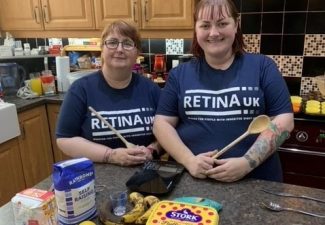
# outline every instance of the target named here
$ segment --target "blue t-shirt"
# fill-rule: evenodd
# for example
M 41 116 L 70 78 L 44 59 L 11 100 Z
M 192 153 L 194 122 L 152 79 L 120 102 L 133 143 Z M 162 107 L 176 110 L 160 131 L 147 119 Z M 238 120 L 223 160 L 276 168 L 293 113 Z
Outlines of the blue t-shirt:
M 154 83 L 148 79 L 138 74 L 133 73 L 131 82 L 125 89 L 115 89 L 109 86 L 105 80 L 101 71 L 99 71 L 79 79 L 72 84 L 65 97 L 61 107 L 57 124 L 56 135 L 58 138 L 80 136 L 97 143 L 103 144 L 112 148 L 125 147 L 122 141 L 104 124 L 94 115 L 92 115 L 88 109 L 89 106 L 93 107 L 103 117 L 130 142 L 134 144 L 148 146 L 154 139 L 152 129 L 152 125 L 160 94 L 160 88 Z
M 176 129 L 180 137 L 185 144 L 195 155 L 216 149 L 221 149 L 241 135 L 246 131 L 253 118 L 259 115 L 264 114 L 271 116 L 275 116 L 284 113 L 291 113 L 292 110 L 289 93 L 285 82 L 276 65 L 270 58 L 262 55 L 246 53 L 240 56 L 236 56 L 233 62 L 229 68 L 225 70 L 218 70 L 210 67 L 204 59 L 194 59 L 188 62 L 182 64 L 170 71 L 167 83 L 162 93 L 156 114 L 179 117 L 179 121 Z M 281 180 L 281 168 L 277 153 L 270 157 L 261 165 L 253 171 L 254 177 L 267 179 L 268 173 L 265 169 L 274 174 L 274 180 Z M 243 156 L 255 141 L 258 135 L 252 135 L 246 138 L 223 155 L 221 158 L 238 157 Z

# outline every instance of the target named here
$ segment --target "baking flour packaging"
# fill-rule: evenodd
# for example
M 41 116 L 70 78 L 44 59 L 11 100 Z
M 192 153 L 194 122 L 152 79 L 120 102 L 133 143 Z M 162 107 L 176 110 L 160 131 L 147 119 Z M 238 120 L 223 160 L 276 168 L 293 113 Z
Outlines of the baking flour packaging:
M 55 199 L 54 194 L 51 192 L 34 188 L 30 188 L 17 193 L 11 200 L 15 221 L 15 225 L 57 225 L 56 215 L 57 211 Z
M 64 161 L 54 164 L 53 179 L 55 193 L 55 197 L 58 208 L 58 223 L 61 225 L 77 224 L 85 220 L 91 219 L 97 215 L 95 200 L 95 180 L 93 162 L 86 158 L 78 158 L 75 159 Z

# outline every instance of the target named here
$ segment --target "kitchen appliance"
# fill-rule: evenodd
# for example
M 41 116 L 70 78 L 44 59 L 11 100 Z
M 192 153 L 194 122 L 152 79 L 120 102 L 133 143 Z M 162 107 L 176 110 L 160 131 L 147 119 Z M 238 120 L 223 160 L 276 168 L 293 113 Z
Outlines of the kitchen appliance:
M 135 191 L 147 194 L 155 194 L 153 195 L 165 194 L 171 191 L 175 186 L 184 170 L 184 167 L 176 162 L 172 161 L 165 161 L 153 160 L 145 163 L 141 170 L 134 173 L 129 179 L 126 183 L 126 185 L 131 191 Z
M 284 178 L 284 182 L 287 183 L 305 186 L 325 189 L 325 172 L 324 168 L 325 160 L 325 121 L 323 116 L 317 116 L 295 115 L 295 127 L 290 136 L 278 150 L 281 160 Z
M 179 63 L 183 63 L 189 61 L 193 58 L 193 55 L 191 54 L 186 54 L 182 55 L 178 57 L 179 61 Z
M 166 65 L 165 56 L 162 54 L 156 54 L 154 60 L 154 64 L 152 73 L 152 77 L 153 81 L 159 85 L 160 87 L 164 87 L 166 81 L 168 77 L 168 73 L 166 71 Z
M 68 73 L 67 75 L 68 83 L 68 87 L 66 88 L 69 88 L 72 83 L 78 79 L 82 77 L 86 76 L 95 72 L 99 70 L 97 69 L 90 69 L 88 70 L 82 70 Z
M 24 81 L 26 78 L 26 72 L 24 68 L 18 64 L 16 63 L 0 63 L 0 80 L 4 95 L 16 95 L 16 94 L 20 87 L 24 86 Z
M 158 55 L 155 55 L 154 64 L 154 69 L 153 69 L 155 73 L 160 74 L 164 74 L 162 73 L 166 72 L 166 65 L 164 55 L 160 54 L 156 54 Z

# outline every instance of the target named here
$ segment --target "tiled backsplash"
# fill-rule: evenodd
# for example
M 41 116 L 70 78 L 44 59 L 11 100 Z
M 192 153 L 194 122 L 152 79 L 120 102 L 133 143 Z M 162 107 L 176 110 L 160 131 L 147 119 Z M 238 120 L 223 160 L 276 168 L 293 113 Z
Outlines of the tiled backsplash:
M 274 59 L 288 84 L 291 94 L 305 94 L 310 91 L 317 90 L 317 86 L 313 81 L 313 77 L 324 74 L 325 72 L 325 0 L 234 0 L 234 1 L 241 13 L 241 27 L 244 34 L 244 39 L 247 46 L 246 50 L 249 52 L 266 54 Z M 148 72 L 152 71 L 154 54 L 165 54 L 167 61 L 167 71 L 172 67 L 172 60 L 183 54 L 189 53 L 191 43 L 191 39 L 142 39 L 142 53 L 145 57 L 145 62 Z M 50 39 L 38 38 L 25 38 L 20 40 L 23 42 L 29 42 L 32 47 L 49 44 Z M 68 38 L 62 38 L 62 46 L 70 44 Z
M 241 12 L 241 25 L 247 46 L 247 51 L 260 53 L 268 55 L 275 60 L 279 68 L 286 80 L 291 93 L 294 94 L 306 94 L 311 91 L 318 90 L 316 83 L 314 83 L 313 77 L 325 74 L 325 1 L 321 0 L 253 0 L 249 1 L 245 0 L 235 0 L 236 3 Z

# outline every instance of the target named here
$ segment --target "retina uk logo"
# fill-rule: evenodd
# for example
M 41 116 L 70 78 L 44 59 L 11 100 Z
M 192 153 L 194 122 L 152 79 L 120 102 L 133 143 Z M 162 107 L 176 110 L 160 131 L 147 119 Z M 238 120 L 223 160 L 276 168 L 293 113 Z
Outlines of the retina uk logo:
M 167 212 L 166 216 L 171 219 L 178 220 L 184 222 L 188 222 L 197 223 L 201 221 L 202 219 L 202 217 L 201 216 L 194 213 L 189 209 L 186 208 L 181 210 L 171 211 Z

